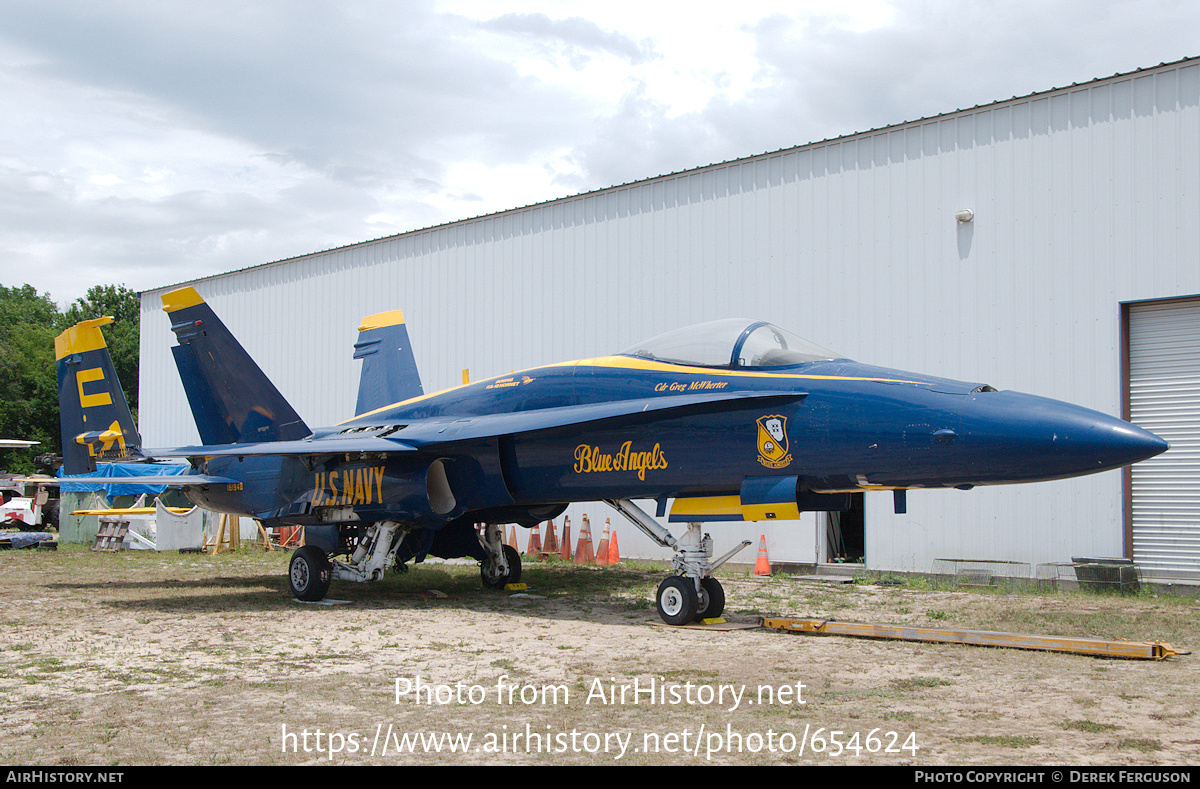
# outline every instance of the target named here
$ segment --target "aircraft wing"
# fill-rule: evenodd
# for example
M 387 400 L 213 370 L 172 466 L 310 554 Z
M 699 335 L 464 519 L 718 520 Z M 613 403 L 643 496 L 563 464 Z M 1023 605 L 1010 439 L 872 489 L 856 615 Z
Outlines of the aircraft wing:
M 176 457 L 267 456 L 310 456 L 349 453 L 387 453 L 415 451 L 415 447 L 398 440 L 375 436 L 351 437 L 339 434 L 330 437 L 270 442 L 253 442 L 229 444 L 201 445 L 159 449 L 143 449 L 144 454 L 158 458 Z
M 343 432 L 323 437 L 284 441 L 190 446 L 162 449 L 143 449 L 146 455 L 157 458 L 184 457 L 316 456 L 349 453 L 400 453 L 417 451 L 424 447 L 443 443 L 557 428 L 646 413 L 689 412 L 741 400 L 786 402 L 803 399 L 808 393 L 796 392 L 732 392 L 686 394 L 494 414 L 449 416 L 415 421 L 387 436 L 359 435 Z M 211 482 L 234 481 L 214 477 Z M 212 484 L 198 481 L 193 484 Z
M 458 441 L 551 429 L 621 417 L 653 413 L 661 417 L 677 411 L 679 415 L 741 400 L 789 402 L 803 399 L 808 394 L 801 392 L 753 392 L 741 391 L 725 393 L 695 393 L 551 408 L 473 416 L 467 415 L 411 423 L 394 434 L 396 438 L 416 448 L 451 441 Z

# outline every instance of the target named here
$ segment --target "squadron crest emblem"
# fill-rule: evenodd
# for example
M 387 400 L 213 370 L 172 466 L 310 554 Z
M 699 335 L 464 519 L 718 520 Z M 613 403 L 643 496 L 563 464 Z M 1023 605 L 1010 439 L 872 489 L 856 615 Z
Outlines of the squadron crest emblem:
M 789 444 L 786 429 L 787 417 L 779 415 L 770 415 L 761 417 L 757 420 L 758 430 L 758 460 L 763 466 L 773 469 L 784 468 L 792 462 L 792 456 L 789 452 Z

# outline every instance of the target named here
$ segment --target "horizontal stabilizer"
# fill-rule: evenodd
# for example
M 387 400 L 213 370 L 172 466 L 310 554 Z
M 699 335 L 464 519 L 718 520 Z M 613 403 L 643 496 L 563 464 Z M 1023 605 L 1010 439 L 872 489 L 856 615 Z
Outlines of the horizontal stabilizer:
M 69 514 L 78 516 L 83 515 L 154 515 L 160 512 L 159 507 L 133 507 L 129 508 L 114 508 L 92 509 L 74 510 Z M 172 507 L 162 507 L 162 511 L 179 515 L 189 513 L 194 508 Z
M 239 480 L 220 476 L 183 474 L 179 475 L 119 476 L 70 476 L 59 478 L 31 478 L 26 480 L 49 486 L 93 483 L 100 485 L 154 485 L 172 487 L 182 487 L 224 484 L 239 484 Z

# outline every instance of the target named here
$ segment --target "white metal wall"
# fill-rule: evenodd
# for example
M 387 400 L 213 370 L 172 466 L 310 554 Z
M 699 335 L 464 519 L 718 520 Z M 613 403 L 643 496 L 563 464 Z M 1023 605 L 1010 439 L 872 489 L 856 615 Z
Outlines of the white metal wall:
M 879 130 L 726 163 L 241 271 L 194 283 L 310 424 L 329 424 L 352 413 L 357 376 L 350 352 L 360 316 L 398 307 L 405 311 L 427 392 L 459 383 L 464 366 L 475 379 L 548 362 L 612 352 L 659 331 L 732 314 L 768 319 L 861 361 L 965 379 L 1055 397 L 1118 415 L 1121 401 L 1119 302 L 1200 293 L 1200 60 L 1186 61 Z M 867 558 L 871 568 L 928 571 L 934 558 L 983 558 L 1038 563 L 1068 560 L 1071 555 L 1121 555 L 1123 495 L 1118 471 L 1079 480 L 972 491 L 913 491 L 906 516 L 894 516 L 888 494 L 867 495 Z M 195 441 L 195 432 L 168 350 L 173 338 L 157 305 L 164 289 L 143 294 L 141 428 L 148 446 Z M 772 559 L 812 560 L 815 520 L 791 535 L 773 534 Z M 973 209 L 974 222 L 958 223 L 955 210 Z

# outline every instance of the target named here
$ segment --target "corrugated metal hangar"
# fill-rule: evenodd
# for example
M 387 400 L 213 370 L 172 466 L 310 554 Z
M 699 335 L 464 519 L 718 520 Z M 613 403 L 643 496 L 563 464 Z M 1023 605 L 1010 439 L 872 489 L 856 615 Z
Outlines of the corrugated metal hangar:
M 542 364 L 615 352 L 649 336 L 697 322 L 735 316 L 768 320 L 855 360 L 1044 395 L 1131 419 L 1171 441 L 1172 450 L 1129 470 L 1052 483 L 909 493 L 906 514 L 895 514 L 888 493 L 870 493 L 837 523 L 824 513 L 807 513 L 801 521 L 710 526 L 718 556 L 739 540 L 766 534 L 771 561 L 808 564 L 863 557 L 871 570 L 930 572 L 937 559 L 1007 561 L 1016 576 L 1081 557 L 1133 557 L 1145 576 L 1200 579 L 1200 59 L 1189 59 L 1108 78 L 249 268 L 192 282 L 310 425 L 332 424 L 353 415 L 359 365 L 350 356 L 361 316 L 403 309 L 427 393 L 459 384 L 465 367 L 473 380 Z M 161 309 L 161 289 L 142 293 L 140 427 L 147 447 L 198 442 L 169 349 L 174 339 Z M 670 556 L 626 525 L 618 531 L 624 556 Z M 599 503 L 568 510 L 576 530 L 586 512 L 594 531 L 615 514 Z

